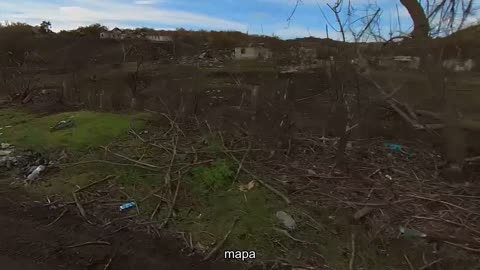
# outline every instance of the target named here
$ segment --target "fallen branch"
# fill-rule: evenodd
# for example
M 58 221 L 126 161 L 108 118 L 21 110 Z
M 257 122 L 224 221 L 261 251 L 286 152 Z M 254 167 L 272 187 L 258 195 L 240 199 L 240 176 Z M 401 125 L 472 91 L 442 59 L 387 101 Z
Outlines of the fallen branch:
M 81 247 L 85 246 L 96 245 L 112 245 L 108 242 L 104 241 L 98 241 L 94 242 L 87 242 L 75 245 L 68 246 L 64 249 L 69 249 Z
M 440 200 L 433 199 L 425 197 L 414 195 L 407 195 L 408 197 L 420 199 L 426 200 L 434 202 L 438 202 L 443 204 L 451 206 L 458 209 L 462 210 L 471 214 L 480 216 L 480 213 L 478 213 L 460 206 L 456 205 L 452 203 L 447 202 Z
M 167 167 L 159 167 L 155 169 L 148 167 L 143 166 L 136 164 L 132 164 L 118 163 L 105 160 L 90 160 L 86 161 L 82 161 L 74 163 L 66 164 L 62 164 L 58 167 L 65 168 L 81 165 L 91 163 L 104 163 L 109 165 L 120 166 L 131 167 L 135 167 L 143 169 L 157 172 L 161 170 L 159 169 L 163 169 Z
M 477 157 L 473 157 L 467 158 L 466 157 L 465 162 L 473 162 L 480 161 L 480 156 L 475 156 Z
M 415 269 L 412 264 L 407 255 L 405 254 L 404 253 L 404 257 L 410 269 L 411 270 L 415 270 Z
M 237 217 L 232 224 L 229 230 L 224 236 L 222 240 L 216 244 L 216 245 L 203 259 L 204 261 L 208 260 L 221 248 L 228 238 L 229 236 L 232 232 L 239 220 L 239 218 Z
M 244 154 L 241 161 L 238 166 L 234 180 L 235 183 L 236 181 L 237 180 L 241 170 L 243 168 L 243 164 L 247 156 L 248 155 L 251 148 L 251 144 L 249 141 L 249 145 L 247 150 Z
M 180 185 L 180 179 L 178 179 L 177 182 L 176 188 L 171 204 L 170 202 L 169 210 L 167 216 L 163 222 L 159 227 L 158 229 L 161 229 L 168 223 L 171 216 L 173 212 L 173 209 L 175 205 L 178 194 L 179 189 Z
M 304 243 L 308 243 L 308 242 L 298 239 L 294 237 L 286 230 L 278 228 L 273 228 L 274 230 L 283 234 L 292 240 L 296 242 Z
M 107 263 L 104 267 L 103 270 L 107 270 L 109 267 L 113 259 L 113 257 L 110 257 L 110 258 Z
M 419 270 L 423 270 L 430 269 L 433 265 L 438 263 L 444 260 L 443 259 L 443 258 L 439 259 L 438 259 L 432 262 L 427 264 L 420 268 L 419 269 Z
M 54 224 L 64 216 L 68 211 L 68 210 L 66 207 L 63 212 L 62 210 L 62 213 L 54 220 L 47 225 L 47 227 L 52 225 Z
M 463 249 L 469 251 L 477 253 L 480 253 L 480 249 L 476 249 L 465 246 L 458 244 L 447 241 L 443 241 L 446 243 L 450 245 L 458 247 Z
M 165 183 L 168 184 L 169 184 L 171 180 L 171 175 L 170 177 L 172 167 L 176 156 L 177 150 L 176 152 L 178 142 L 178 138 L 177 136 L 173 136 L 172 140 L 173 146 L 172 156 L 168 167 L 165 176 Z
M 77 197 L 77 194 L 74 192 L 72 192 L 73 198 L 76 205 L 81 215 L 87 222 L 91 224 L 91 223 L 88 219 L 86 215 L 85 209 L 83 207 Z
M 152 164 L 147 163 L 135 160 L 128 157 L 111 151 L 106 147 L 101 147 L 103 148 L 107 151 L 118 157 L 122 158 L 129 161 L 145 167 L 158 169 L 162 169 L 163 168 Z
M 87 189 L 91 187 L 104 182 L 113 178 L 117 178 L 119 177 L 114 175 L 110 175 L 100 180 L 89 184 L 81 188 L 80 188 L 73 192 L 76 193 L 77 193 Z
M 349 264 L 349 270 L 353 270 L 354 268 L 354 264 L 356 253 L 355 246 L 355 235 L 356 234 L 352 233 L 351 238 L 351 244 L 352 250 L 350 259 Z
M 427 217 L 417 216 L 413 216 L 413 218 L 418 219 L 433 221 L 443 222 L 457 226 L 459 226 L 467 229 L 480 235 L 480 231 L 477 230 L 469 227 L 469 226 L 453 221 L 445 219 L 440 219 Z
M 157 205 L 153 212 L 152 213 L 150 217 L 150 220 L 154 220 L 153 219 L 158 211 L 162 203 L 162 201 L 160 201 Z
M 265 182 L 257 177 L 257 176 L 242 166 L 241 170 L 248 174 L 263 186 L 271 191 L 283 199 L 287 204 L 291 204 L 291 202 L 289 198 L 281 192 Z M 226 151 L 227 150 L 228 150 L 225 146 L 223 138 L 221 134 L 220 133 L 220 137 L 222 142 L 222 146 L 224 154 L 230 157 L 240 166 L 241 162 L 232 154 Z

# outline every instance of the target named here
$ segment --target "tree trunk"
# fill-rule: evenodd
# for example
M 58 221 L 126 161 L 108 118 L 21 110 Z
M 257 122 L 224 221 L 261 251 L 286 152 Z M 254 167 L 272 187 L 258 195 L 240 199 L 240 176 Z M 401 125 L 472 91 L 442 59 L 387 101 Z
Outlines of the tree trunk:
M 430 28 L 428 19 L 423 8 L 418 0 L 400 0 L 401 4 L 406 8 L 412 19 L 414 24 L 414 29 L 412 33 L 413 38 L 420 39 L 418 38 L 424 39 L 428 38 Z
M 421 4 L 418 0 L 399 0 L 407 10 L 414 24 L 414 29 L 412 33 L 412 38 L 419 47 L 421 54 L 421 68 L 425 70 L 429 84 L 430 89 L 432 94 L 439 96 L 444 89 L 443 79 L 445 78 L 441 65 L 441 55 L 437 55 L 432 49 L 431 39 L 429 34 L 430 30 L 430 26 L 429 21 Z M 463 162 L 463 157 L 465 153 L 464 136 L 460 127 L 452 97 L 447 97 L 443 100 L 446 118 L 444 131 L 445 147 L 445 152 L 446 158 L 450 166 L 461 169 Z M 459 172 L 454 178 L 462 178 L 458 176 Z

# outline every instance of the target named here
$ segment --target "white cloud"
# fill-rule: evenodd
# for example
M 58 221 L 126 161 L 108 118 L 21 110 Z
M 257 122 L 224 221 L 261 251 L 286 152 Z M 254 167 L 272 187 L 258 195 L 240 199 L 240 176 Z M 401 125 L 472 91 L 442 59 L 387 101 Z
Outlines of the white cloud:
M 96 23 L 111 24 L 127 24 L 137 26 L 145 26 L 145 24 L 156 25 L 154 24 L 176 27 L 193 27 L 223 30 L 237 30 L 244 31 L 248 28 L 245 24 L 238 22 L 191 12 L 165 9 L 160 7 L 152 6 L 138 5 L 134 3 L 124 3 L 112 0 L 97 1 L 91 0 L 73 0 L 71 5 L 65 5 L 49 3 L 42 3 L 30 1 L 26 1 L 19 3 L 0 2 L 0 13 L 2 20 L 17 21 L 21 21 L 29 23 L 33 22 L 37 24 L 43 20 L 51 20 L 54 31 L 62 29 L 61 26 L 83 25 Z
M 140 5 L 151 5 L 156 3 L 159 1 L 153 0 L 138 0 L 134 1 L 135 4 Z

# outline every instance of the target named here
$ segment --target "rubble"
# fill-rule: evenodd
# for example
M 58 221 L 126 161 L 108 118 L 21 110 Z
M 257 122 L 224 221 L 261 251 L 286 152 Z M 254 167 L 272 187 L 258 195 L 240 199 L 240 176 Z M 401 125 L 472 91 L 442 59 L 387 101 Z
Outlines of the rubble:
M 6 172 L 10 171 L 15 170 L 14 172 L 20 175 L 24 178 L 29 181 L 34 181 L 38 179 L 41 173 L 47 169 L 47 167 L 53 165 L 53 163 L 49 161 L 39 153 L 32 151 L 20 151 L 16 149 L 13 145 L 6 143 L 0 143 L 0 172 Z

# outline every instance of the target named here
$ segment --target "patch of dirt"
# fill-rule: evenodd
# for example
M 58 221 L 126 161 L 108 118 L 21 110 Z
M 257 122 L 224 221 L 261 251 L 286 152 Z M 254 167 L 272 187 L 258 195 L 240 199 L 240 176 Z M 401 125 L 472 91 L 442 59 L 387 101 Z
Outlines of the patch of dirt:
M 21 190 L 14 190 L 2 183 L 0 190 L 0 248 L 0 263 L 4 270 L 24 269 L 28 270 L 57 269 L 114 269 L 118 270 L 129 269 L 172 269 L 185 270 L 244 269 L 243 265 L 235 265 L 219 262 L 215 263 L 203 262 L 197 257 L 188 257 L 180 252 L 180 242 L 172 238 L 155 239 L 146 234 L 124 230 L 116 232 L 107 231 L 100 227 L 91 226 L 78 217 L 76 213 L 68 212 L 55 223 L 49 226 L 61 213 L 62 209 L 52 210 L 41 202 L 34 202 Z M 110 245 L 88 245 L 76 247 L 71 247 L 89 242 L 101 242 L 108 242 Z

